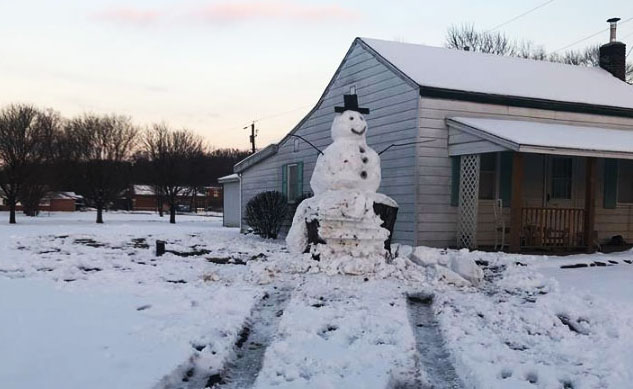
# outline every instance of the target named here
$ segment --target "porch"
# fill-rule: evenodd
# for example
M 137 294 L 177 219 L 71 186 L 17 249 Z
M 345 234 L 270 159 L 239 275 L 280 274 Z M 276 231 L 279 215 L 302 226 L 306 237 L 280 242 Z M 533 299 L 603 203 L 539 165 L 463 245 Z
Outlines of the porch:
M 565 125 L 528 121 L 470 118 L 447 118 L 449 129 L 449 153 L 453 159 L 453 205 L 457 206 L 457 246 L 471 248 L 490 246 L 497 250 L 522 251 L 594 251 L 603 243 L 619 236 L 623 244 L 633 235 L 633 146 L 633 131 Z

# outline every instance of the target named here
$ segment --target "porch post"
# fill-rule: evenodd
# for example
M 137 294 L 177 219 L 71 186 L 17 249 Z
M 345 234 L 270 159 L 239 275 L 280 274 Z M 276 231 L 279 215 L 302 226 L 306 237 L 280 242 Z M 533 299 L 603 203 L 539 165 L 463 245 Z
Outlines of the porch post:
M 584 241 L 589 253 L 594 252 L 594 245 L 595 215 L 596 184 L 596 157 L 586 157 L 586 171 L 585 194 L 584 234 Z
M 477 234 L 478 216 L 479 194 L 480 156 L 477 154 L 461 155 L 460 170 L 460 176 L 458 212 L 457 247 L 464 248 L 475 249 L 477 246 Z
M 523 164 L 524 158 L 523 153 L 513 152 L 512 179 L 511 211 L 510 228 L 510 237 L 509 246 L 510 252 L 519 252 L 521 244 L 521 224 L 523 201 L 523 194 L 522 189 L 524 165 Z

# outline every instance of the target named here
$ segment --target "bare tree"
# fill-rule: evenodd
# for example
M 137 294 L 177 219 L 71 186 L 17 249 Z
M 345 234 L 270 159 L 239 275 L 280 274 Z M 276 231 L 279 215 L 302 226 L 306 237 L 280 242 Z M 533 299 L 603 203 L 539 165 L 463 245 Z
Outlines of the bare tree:
M 560 62 L 574 65 L 583 66 L 596 67 L 600 65 L 600 44 L 596 44 L 587 47 L 582 50 L 569 50 L 561 55 L 559 54 L 553 53 L 549 56 L 549 60 L 555 62 Z M 628 83 L 633 84 L 633 63 L 627 61 L 625 70 L 626 80 Z
M 74 164 L 73 183 L 78 192 L 97 209 L 96 223 L 103 223 L 103 209 L 117 199 L 129 186 L 131 170 L 131 159 L 138 141 L 138 130 L 127 117 L 112 115 L 105 116 L 85 115 L 69 121 L 65 127 L 65 153 L 69 161 Z
M 34 168 L 40 164 L 45 156 L 45 139 L 44 134 L 45 130 L 43 114 L 32 106 L 15 104 L 4 108 L 0 113 L 0 186 L 10 211 L 9 221 L 12 225 L 16 223 L 16 204 L 23 185 L 33 173 Z
M 516 42 L 511 40 L 504 34 L 500 32 L 483 32 L 476 30 L 473 24 L 462 24 L 449 27 L 446 37 L 446 46 L 450 48 L 495 54 L 499 55 L 514 56 L 519 53 L 519 46 Z
M 599 44 L 590 46 L 582 50 L 570 50 L 563 53 L 547 53 L 543 47 L 527 40 L 518 41 L 509 39 L 504 33 L 483 31 L 476 30 L 473 24 L 464 24 L 450 26 L 447 31 L 445 42 L 445 47 L 462 50 L 468 50 L 493 54 L 557 62 L 581 66 L 599 66 Z M 626 66 L 626 82 L 633 84 L 633 63 L 628 62 Z
M 159 188 L 170 208 L 170 223 L 175 223 L 177 202 L 179 197 L 189 195 L 191 175 L 195 174 L 194 169 L 196 163 L 204 154 L 205 149 L 203 139 L 187 130 L 172 131 L 164 124 L 159 124 L 146 131 L 144 139 L 144 149 L 151 163 L 153 172 L 152 177 L 153 185 Z
M 38 160 L 29 162 L 29 173 L 25 179 L 18 193 L 18 199 L 22 205 L 24 213 L 28 216 L 36 216 L 39 212 L 39 205 L 42 199 L 50 189 L 56 185 L 55 163 L 56 157 L 54 149 L 55 145 L 61 134 L 62 117 L 58 113 L 50 109 L 39 112 L 37 123 L 40 135 L 40 148 L 41 154 Z

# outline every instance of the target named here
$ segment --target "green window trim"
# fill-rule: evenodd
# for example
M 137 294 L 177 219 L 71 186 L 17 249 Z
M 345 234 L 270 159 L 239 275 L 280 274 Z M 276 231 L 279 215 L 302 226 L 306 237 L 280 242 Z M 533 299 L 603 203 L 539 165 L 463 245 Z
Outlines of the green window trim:
M 288 195 L 287 190 L 287 169 L 288 165 L 286 164 L 282 166 L 282 170 L 281 189 L 281 193 L 285 196 L 287 196 Z
M 303 195 L 303 167 L 304 163 L 301 161 L 297 161 L 299 162 L 295 162 L 284 164 L 282 168 L 281 193 L 287 197 L 288 203 L 293 203 L 299 198 Z M 291 182 L 291 177 L 289 177 L 290 166 L 296 166 L 296 171 L 294 197 L 289 199 L 290 194 L 289 191 L 289 182 Z

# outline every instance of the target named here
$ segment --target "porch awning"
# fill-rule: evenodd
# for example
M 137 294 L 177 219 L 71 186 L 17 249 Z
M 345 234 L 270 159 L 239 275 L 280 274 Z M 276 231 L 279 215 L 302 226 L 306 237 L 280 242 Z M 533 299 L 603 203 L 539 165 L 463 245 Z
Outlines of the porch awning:
M 499 151 L 515 151 L 529 153 L 533 153 L 610 158 L 633 159 L 633 129 L 621 129 L 560 124 L 532 121 L 461 117 L 446 118 L 449 129 L 449 155 L 457 155 L 476 154 Z

